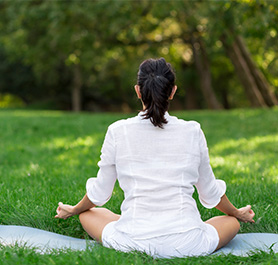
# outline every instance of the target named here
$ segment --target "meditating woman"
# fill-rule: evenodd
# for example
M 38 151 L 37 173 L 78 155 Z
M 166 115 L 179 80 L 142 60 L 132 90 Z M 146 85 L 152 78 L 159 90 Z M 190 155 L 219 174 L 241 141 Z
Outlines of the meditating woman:
M 86 185 L 87 193 L 81 201 L 74 206 L 59 203 L 56 217 L 65 219 L 78 214 L 82 225 L 89 235 L 100 242 L 105 246 L 123 251 L 141 251 L 157 257 L 176 257 L 206 255 L 211 253 L 228 243 L 238 233 L 240 226 L 238 220 L 244 222 L 253 222 L 254 213 L 249 205 L 239 209 L 235 208 L 230 202 L 225 194 L 226 186 L 224 181 L 216 179 L 209 163 L 209 155 L 205 137 L 198 123 L 193 121 L 184 121 L 168 114 L 169 100 L 173 99 L 176 89 L 174 72 L 170 64 L 162 58 L 145 60 L 139 67 L 138 78 L 135 90 L 138 97 L 142 101 L 143 109 L 136 117 L 118 121 L 109 126 L 103 145 L 97 178 L 90 178 Z M 94 207 L 104 205 L 111 197 L 116 179 L 124 193 L 124 200 L 121 206 L 121 215 L 116 214 L 107 209 Z M 192 196 L 195 186 L 198 192 L 200 202 L 207 208 L 216 208 L 227 215 L 214 217 L 204 222 L 201 218 L 195 201 Z

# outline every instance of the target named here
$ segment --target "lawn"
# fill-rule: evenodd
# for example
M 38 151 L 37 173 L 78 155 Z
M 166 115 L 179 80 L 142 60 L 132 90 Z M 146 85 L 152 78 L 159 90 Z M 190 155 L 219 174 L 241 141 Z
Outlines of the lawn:
M 84 195 L 86 180 L 90 177 L 96 176 L 101 147 L 108 125 L 119 119 L 126 118 L 133 115 L 107 113 L 103 114 L 82 113 L 78 114 L 50 111 L 10 110 L 1 110 L 0 115 L 0 224 L 13 225 L 25 225 L 79 238 L 88 238 L 76 217 L 65 220 L 58 220 L 54 218 L 56 206 L 59 201 L 71 204 L 77 203 Z M 265 232 L 278 233 L 278 166 L 277 162 L 278 146 L 278 109 L 267 109 L 241 110 L 211 112 L 207 111 L 181 112 L 171 112 L 171 114 L 186 120 L 195 120 L 200 122 L 207 138 L 213 170 L 216 176 L 226 181 L 227 185 L 227 194 L 231 201 L 238 207 L 251 204 L 256 214 L 255 218 L 256 224 L 242 224 L 240 232 Z M 63 253 L 55 252 L 45 255 L 41 255 L 32 250 L 24 248 L 0 246 L 0 264 L 146 264 L 231 264 L 235 263 L 258 264 L 278 264 L 278 255 L 271 253 L 258 253 L 249 257 L 221 256 L 215 256 L 166 260 L 160 259 L 155 260 L 145 254 L 137 253 L 121 253 L 98 246 L 93 249 L 83 252 L 68 251 Z M 116 183 L 112 198 L 105 206 L 119 214 L 123 194 Z M 208 210 L 202 207 L 198 201 L 198 206 L 203 219 L 207 219 L 220 213 L 216 209 Z M 193 194 L 197 200 L 197 193 Z

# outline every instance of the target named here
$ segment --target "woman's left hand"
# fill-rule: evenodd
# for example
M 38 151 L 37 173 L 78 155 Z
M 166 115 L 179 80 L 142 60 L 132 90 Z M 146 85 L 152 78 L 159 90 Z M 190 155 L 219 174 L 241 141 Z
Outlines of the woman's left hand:
M 74 206 L 69 205 L 65 204 L 64 205 L 61 201 L 60 203 L 59 201 L 58 206 L 56 210 L 57 214 L 55 217 L 56 218 L 61 218 L 65 220 L 66 219 L 74 215 L 75 215 Z
M 248 205 L 239 209 L 238 210 L 237 216 L 235 216 L 238 220 L 246 223 L 248 222 L 253 223 L 255 222 L 253 218 L 254 218 L 255 214 L 253 210 L 251 209 L 251 205 Z

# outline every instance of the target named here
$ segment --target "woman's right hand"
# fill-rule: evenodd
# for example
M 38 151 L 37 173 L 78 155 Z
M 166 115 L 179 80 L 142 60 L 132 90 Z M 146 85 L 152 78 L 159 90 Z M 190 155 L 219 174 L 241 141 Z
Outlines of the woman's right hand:
M 57 214 L 55 217 L 56 218 L 60 218 L 65 220 L 66 219 L 74 215 L 75 215 L 74 206 L 69 205 L 65 204 L 64 205 L 61 201 L 60 203 L 59 201 L 58 206 L 56 210 Z
M 251 209 L 251 205 L 248 205 L 244 207 L 238 209 L 236 216 L 235 216 L 239 221 L 247 223 L 247 222 L 254 223 L 255 221 L 253 219 L 255 215 L 254 211 Z

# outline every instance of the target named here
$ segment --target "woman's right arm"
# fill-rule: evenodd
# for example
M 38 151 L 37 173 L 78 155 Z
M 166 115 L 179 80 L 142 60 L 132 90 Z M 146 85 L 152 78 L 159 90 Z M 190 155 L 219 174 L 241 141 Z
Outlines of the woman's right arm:
M 77 215 L 92 208 L 96 206 L 96 205 L 91 202 L 86 194 L 80 202 L 74 206 L 66 204 L 64 204 L 61 202 L 58 203 L 58 207 L 56 211 L 57 213 L 58 214 L 54 217 L 56 218 L 59 218 L 66 219 L 72 216 Z
M 246 222 L 244 223 L 249 222 L 253 223 L 255 222 L 253 219 L 255 215 L 254 211 L 252 210 L 250 205 L 248 205 L 239 209 L 236 208 L 229 200 L 225 194 L 221 197 L 221 199 L 219 203 L 215 208 L 228 215 L 236 217 L 239 221 Z

